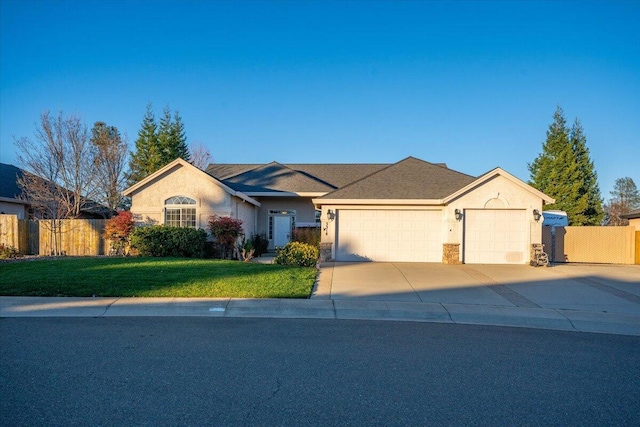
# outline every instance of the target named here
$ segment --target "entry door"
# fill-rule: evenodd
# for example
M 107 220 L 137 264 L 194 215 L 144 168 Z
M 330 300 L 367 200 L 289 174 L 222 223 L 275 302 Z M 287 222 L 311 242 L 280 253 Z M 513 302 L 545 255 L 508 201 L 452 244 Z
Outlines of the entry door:
M 286 245 L 290 241 L 291 227 L 291 216 L 273 216 L 274 228 L 274 246 L 282 247 Z

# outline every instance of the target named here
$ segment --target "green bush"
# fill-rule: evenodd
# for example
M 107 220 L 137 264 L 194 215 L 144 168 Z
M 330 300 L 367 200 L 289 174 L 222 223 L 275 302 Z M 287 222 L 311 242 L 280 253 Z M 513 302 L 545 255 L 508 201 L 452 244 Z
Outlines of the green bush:
M 166 257 L 179 257 L 202 258 L 205 256 L 205 248 L 207 236 L 205 231 L 201 229 L 196 230 L 191 228 L 171 227 L 157 225 L 153 226 L 141 227 L 135 229 L 131 235 L 131 246 L 137 249 L 141 256 Z
M 291 240 L 315 246 L 319 246 L 321 239 L 321 232 L 319 227 L 305 227 L 303 228 L 297 228 L 293 231 Z
M 290 242 L 280 250 L 274 260 L 275 264 L 293 265 L 303 267 L 312 267 L 316 265 L 319 255 L 319 251 L 318 247 L 304 243 L 293 241 L 295 242 Z

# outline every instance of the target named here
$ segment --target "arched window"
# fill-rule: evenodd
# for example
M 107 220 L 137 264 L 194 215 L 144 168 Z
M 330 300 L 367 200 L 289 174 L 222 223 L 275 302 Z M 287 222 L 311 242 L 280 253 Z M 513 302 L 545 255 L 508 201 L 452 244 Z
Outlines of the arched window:
M 165 201 L 165 226 L 184 227 L 196 228 L 196 200 L 190 198 L 185 196 L 173 196 Z

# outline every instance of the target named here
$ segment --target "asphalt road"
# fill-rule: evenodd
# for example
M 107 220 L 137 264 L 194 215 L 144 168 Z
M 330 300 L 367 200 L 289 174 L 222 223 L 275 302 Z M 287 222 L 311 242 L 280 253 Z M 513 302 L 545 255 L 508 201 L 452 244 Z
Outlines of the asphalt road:
M 71 425 L 263 425 L 268 426 L 341 425 L 640 425 L 640 337 L 511 328 L 424 323 L 265 319 L 157 318 L 0 318 L 0 426 Z

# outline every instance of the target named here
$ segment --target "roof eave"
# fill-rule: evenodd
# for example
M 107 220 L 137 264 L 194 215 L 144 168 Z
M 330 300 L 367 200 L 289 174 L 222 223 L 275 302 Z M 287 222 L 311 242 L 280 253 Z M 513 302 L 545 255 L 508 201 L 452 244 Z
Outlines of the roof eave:
M 443 206 L 445 202 L 441 199 L 334 199 L 317 198 L 312 200 L 315 206 L 330 205 L 382 205 L 389 206 L 387 205 L 410 206 Z

